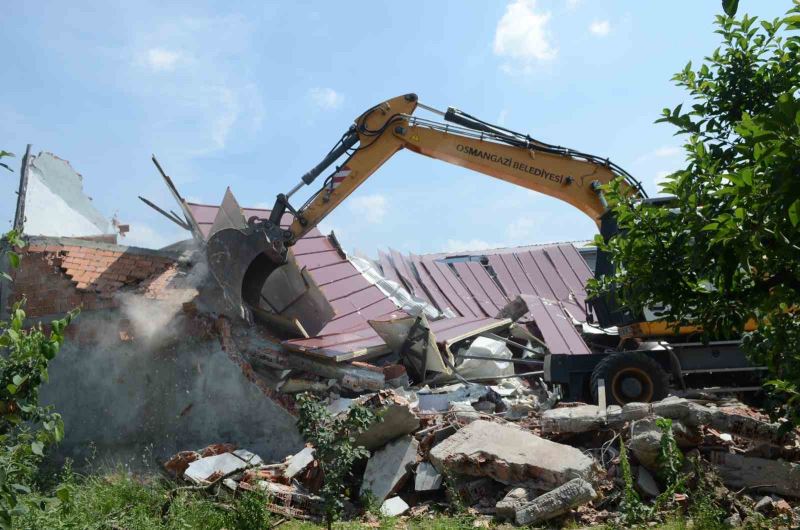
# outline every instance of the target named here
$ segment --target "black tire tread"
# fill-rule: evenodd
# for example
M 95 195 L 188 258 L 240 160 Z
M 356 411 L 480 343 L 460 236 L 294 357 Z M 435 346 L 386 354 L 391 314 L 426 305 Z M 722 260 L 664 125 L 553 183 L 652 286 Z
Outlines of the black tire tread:
M 590 382 L 591 395 L 596 403 L 598 399 L 598 379 L 612 380 L 608 377 L 620 368 L 633 365 L 645 370 L 653 378 L 653 400 L 657 401 L 666 397 L 669 389 L 669 376 L 657 361 L 647 354 L 640 352 L 618 352 L 607 355 L 596 365 L 591 375 Z M 606 393 L 607 404 L 616 404 L 612 394 Z

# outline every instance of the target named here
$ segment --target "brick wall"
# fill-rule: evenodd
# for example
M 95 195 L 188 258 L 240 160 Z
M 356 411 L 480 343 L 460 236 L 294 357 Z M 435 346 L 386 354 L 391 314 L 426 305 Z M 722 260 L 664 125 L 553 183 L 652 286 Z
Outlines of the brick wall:
M 29 316 L 36 317 L 61 314 L 78 307 L 84 310 L 112 308 L 118 305 L 114 295 L 121 290 L 136 292 L 148 298 L 163 299 L 170 297 L 170 287 L 178 273 L 176 260 L 153 251 L 151 255 L 144 250 L 116 245 L 88 242 L 73 239 L 66 242 L 33 241 L 21 253 L 21 266 L 12 273 L 14 280 L 12 289 L 11 304 L 24 296 L 27 300 L 26 311 Z

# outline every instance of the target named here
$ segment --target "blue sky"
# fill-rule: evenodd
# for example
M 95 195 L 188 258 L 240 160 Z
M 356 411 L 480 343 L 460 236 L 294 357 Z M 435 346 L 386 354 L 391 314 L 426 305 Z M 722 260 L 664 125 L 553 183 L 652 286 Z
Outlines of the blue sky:
M 84 187 L 100 210 L 133 225 L 124 243 L 159 247 L 187 235 L 138 201 L 137 194 L 175 208 L 149 159 L 153 152 L 189 200 L 218 204 L 228 184 L 244 206 L 271 206 L 277 193 L 286 191 L 326 153 L 356 116 L 378 101 L 416 91 L 422 102 L 438 108 L 455 107 L 546 141 L 610 158 L 636 176 L 654 194 L 659 177 L 679 167 L 684 156 L 670 126 L 653 124 L 663 107 L 683 102 L 686 97 L 669 79 L 691 59 L 697 62 L 719 44 L 711 23 L 721 7 L 718 0 L 629 1 L 571 0 L 353 1 L 17 2 L 10 9 L 0 40 L 3 56 L 0 95 L 0 148 L 22 154 L 27 143 L 65 158 L 84 176 Z M 401 151 L 323 222 L 323 230 L 334 229 L 346 248 L 374 255 L 376 249 L 390 247 L 418 253 L 592 238 L 595 223 L 569 205 L 463 169 Z M 739 11 L 772 19 L 790 7 L 789 0 L 741 0 Z M 6 191 L 0 197 L 0 221 L 12 220 L 17 178 L 1 173 Z

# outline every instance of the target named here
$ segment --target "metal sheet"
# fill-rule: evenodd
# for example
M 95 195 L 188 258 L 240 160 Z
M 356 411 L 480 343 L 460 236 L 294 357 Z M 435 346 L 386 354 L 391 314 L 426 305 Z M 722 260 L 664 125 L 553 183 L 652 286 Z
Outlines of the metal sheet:
M 471 311 L 469 307 L 455 291 L 432 259 L 423 257 L 421 260 L 423 266 L 432 279 L 434 283 L 444 295 L 447 299 L 451 307 L 462 316 L 474 317 L 475 313 Z
M 394 265 L 391 261 L 388 255 L 378 250 L 379 263 L 382 269 L 383 275 L 386 278 L 397 283 L 402 286 L 403 284 L 396 270 Z
M 396 271 L 406 287 L 413 294 L 429 303 L 432 303 L 427 294 L 418 281 L 411 267 L 411 262 L 396 250 L 390 248 L 390 254 Z
M 453 266 L 464 284 L 477 303 L 478 303 L 485 314 L 493 316 L 497 314 L 499 310 L 504 304 L 499 307 L 493 302 L 481 285 L 468 265 L 468 262 L 456 262 Z M 491 278 L 486 277 L 491 282 Z
M 488 258 L 489 266 L 491 266 L 494 271 L 499 284 L 502 289 L 508 298 L 513 298 L 521 292 L 519 288 L 514 281 L 507 267 L 502 259 L 499 255 L 490 255 Z
M 448 264 L 434 260 L 433 264 L 438 268 L 441 273 L 443 278 L 447 281 L 455 292 L 467 306 L 473 315 L 478 316 L 490 316 L 484 312 L 477 303 L 474 296 L 469 292 L 459 278 Z
M 333 361 L 354 360 L 369 355 L 386 347 L 384 343 L 370 326 L 365 328 L 347 329 L 336 332 L 332 332 L 308 339 L 295 339 L 284 341 L 283 344 L 291 351 L 301 352 Z M 435 334 L 437 342 L 442 348 L 457 341 L 477 334 L 500 329 L 507 326 L 512 322 L 508 319 L 502 319 L 467 317 L 458 317 L 431 322 L 430 329 Z M 385 320 L 407 316 L 401 312 L 393 312 L 372 318 L 369 320 Z
M 418 273 L 421 284 L 428 294 L 433 303 L 440 311 L 444 313 L 448 310 L 456 315 L 456 310 L 436 284 L 422 263 L 418 256 L 411 254 L 410 257 L 415 269 Z
M 544 341 L 552 353 L 559 354 L 587 354 L 591 352 L 569 317 L 558 302 L 545 299 L 540 297 L 522 294 L 522 298 L 527 304 L 531 317 L 538 327 Z
M 482 288 L 493 302 L 496 307 L 500 309 L 508 303 L 509 298 L 504 295 L 497 285 L 493 277 L 489 275 L 486 268 L 481 263 L 473 261 L 471 261 L 466 264 Z

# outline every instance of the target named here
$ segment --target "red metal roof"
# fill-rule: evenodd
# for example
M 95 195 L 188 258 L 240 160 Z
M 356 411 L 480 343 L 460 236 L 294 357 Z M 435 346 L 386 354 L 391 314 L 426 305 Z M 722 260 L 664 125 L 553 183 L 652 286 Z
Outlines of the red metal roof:
M 586 321 L 585 303 L 586 297 L 585 284 L 592 274 L 583 258 L 572 244 L 555 244 L 532 247 L 524 247 L 515 250 L 480 254 L 487 259 L 482 261 L 474 258 L 454 259 L 465 254 L 443 254 L 406 257 L 392 249 L 390 258 L 381 252 L 379 262 L 386 277 L 400 277 L 412 293 L 429 301 L 443 312 L 447 307 L 461 317 L 493 317 L 512 299 L 521 294 L 532 295 L 559 302 L 576 320 Z

